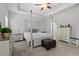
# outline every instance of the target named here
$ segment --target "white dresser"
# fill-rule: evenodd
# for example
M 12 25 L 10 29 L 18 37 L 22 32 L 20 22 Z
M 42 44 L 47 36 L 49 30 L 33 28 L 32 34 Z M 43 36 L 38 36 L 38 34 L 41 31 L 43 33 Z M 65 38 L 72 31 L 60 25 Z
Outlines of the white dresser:
M 59 28 L 58 31 L 58 39 L 64 41 L 69 42 L 70 38 L 70 34 L 71 30 L 70 27 L 65 28 L 64 26 L 63 28 Z

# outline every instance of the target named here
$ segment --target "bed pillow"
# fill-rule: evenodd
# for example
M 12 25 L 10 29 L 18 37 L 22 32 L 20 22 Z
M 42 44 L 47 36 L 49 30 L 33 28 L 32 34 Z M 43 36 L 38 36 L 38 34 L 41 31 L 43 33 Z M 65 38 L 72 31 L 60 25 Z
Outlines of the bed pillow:
M 32 29 L 32 32 L 35 33 L 39 30 L 36 29 Z
M 41 31 L 42 33 L 46 33 L 46 31 Z

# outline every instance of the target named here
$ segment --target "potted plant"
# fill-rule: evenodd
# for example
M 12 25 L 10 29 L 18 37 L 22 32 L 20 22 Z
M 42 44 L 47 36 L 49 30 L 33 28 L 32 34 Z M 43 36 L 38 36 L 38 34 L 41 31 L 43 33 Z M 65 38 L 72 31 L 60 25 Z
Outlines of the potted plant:
M 12 32 L 13 31 L 9 28 L 2 28 L 2 30 L 3 38 L 8 39 L 9 39 Z

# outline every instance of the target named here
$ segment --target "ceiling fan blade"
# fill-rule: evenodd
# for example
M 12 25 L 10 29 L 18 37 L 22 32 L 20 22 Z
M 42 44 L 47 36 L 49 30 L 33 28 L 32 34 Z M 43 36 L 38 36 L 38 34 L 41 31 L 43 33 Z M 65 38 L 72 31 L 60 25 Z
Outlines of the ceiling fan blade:
M 43 8 L 40 9 L 43 10 Z
M 53 7 L 47 6 L 47 8 L 51 9 Z
M 38 6 L 42 4 L 34 4 Z
M 48 3 L 46 4 L 50 4 L 52 3 Z

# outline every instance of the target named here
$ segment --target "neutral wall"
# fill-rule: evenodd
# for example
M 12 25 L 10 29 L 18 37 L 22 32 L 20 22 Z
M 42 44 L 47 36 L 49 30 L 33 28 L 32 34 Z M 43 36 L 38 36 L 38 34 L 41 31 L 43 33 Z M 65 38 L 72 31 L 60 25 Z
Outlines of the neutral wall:
M 34 25 L 33 28 L 38 28 L 38 26 L 41 27 L 41 30 L 46 30 L 47 31 L 50 32 L 50 23 L 51 21 L 55 21 L 58 26 L 61 24 L 65 25 L 65 24 L 71 24 L 72 27 L 72 37 L 79 37 L 79 31 L 78 30 L 79 30 L 79 26 L 78 25 L 79 25 L 79 13 L 78 12 L 79 12 L 79 5 L 76 5 L 69 8 L 68 8 L 54 15 L 53 16 L 52 20 L 51 18 L 48 18 L 48 19 L 46 18 L 47 20 L 46 21 L 47 21 L 47 23 L 44 23 L 44 21 L 42 21 L 42 22 L 40 21 L 33 22 L 33 24 Z M 29 24 L 30 20 L 28 21 L 27 20 L 30 19 L 30 16 L 25 15 L 25 16 L 17 13 L 10 13 L 10 24 L 12 28 L 14 33 L 17 33 L 18 32 L 18 27 L 22 30 L 20 30 L 22 32 L 28 31 L 27 28 L 29 29 L 30 26 L 30 23 Z M 41 20 L 41 19 L 43 20 L 41 17 L 33 16 L 32 20 L 35 20 L 36 19 L 36 20 L 38 19 Z M 46 29 L 44 28 L 45 26 L 44 24 L 46 24 Z M 38 24 L 39 22 L 40 24 Z M 40 24 L 42 24 L 40 25 Z M 37 25 L 39 25 L 37 26 Z M 41 22 L 41 23 L 40 22 Z M 29 26 L 28 25 L 29 25 Z
M 8 16 L 8 11 L 6 5 L 2 3 L 0 3 L 0 21 L 2 25 L 3 28 L 4 26 L 4 20 L 5 22 L 4 17 L 7 16 Z
M 46 19 L 46 31 L 49 33 L 51 33 L 51 23 L 53 19 L 54 18 L 50 18 Z
M 72 32 L 71 36 L 74 37 L 78 37 L 79 39 L 79 5 L 74 5 L 76 6 L 73 6 L 69 8 L 66 8 L 68 9 L 61 11 L 63 12 L 60 12 L 55 15 L 52 16 L 54 16 L 53 21 L 55 21 L 59 27 L 60 24 L 64 25 L 69 24 L 72 26 Z
M 29 30 L 31 26 L 31 15 L 30 14 L 26 15 L 21 14 L 12 12 L 9 12 L 10 17 L 9 15 L 10 23 L 10 27 L 12 28 L 12 32 L 16 34 L 16 33 L 20 32 L 21 33 L 25 33 L 23 32 L 29 31 Z M 46 21 L 43 21 L 44 19 L 38 16 L 34 15 L 32 15 L 32 25 L 34 29 L 36 29 L 40 28 L 40 30 L 45 30 L 45 27 L 44 24 L 45 26 L 44 22 Z M 42 19 L 42 23 L 41 21 Z
M 20 33 L 21 32 L 24 32 L 24 16 L 20 15 L 21 14 L 10 13 L 9 20 L 10 18 L 10 26 L 12 29 L 13 34 L 14 33 L 18 33 L 18 29 Z

